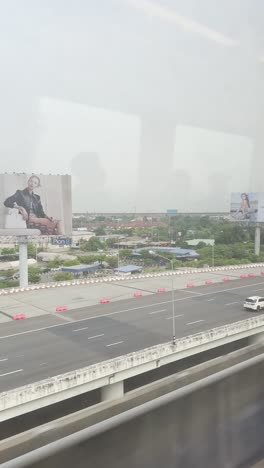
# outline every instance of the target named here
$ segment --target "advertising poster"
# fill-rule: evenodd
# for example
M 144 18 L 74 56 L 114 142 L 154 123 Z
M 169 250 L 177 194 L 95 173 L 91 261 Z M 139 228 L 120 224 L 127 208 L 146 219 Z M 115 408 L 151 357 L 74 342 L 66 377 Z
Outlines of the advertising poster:
M 254 223 L 260 223 L 264 222 L 264 193 L 256 192 L 237 192 L 231 194 L 231 200 L 230 217 L 232 221 Z
M 38 229 L 43 236 L 71 236 L 72 226 L 72 206 L 71 183 L 71 176 L 67 175 L 54 175 L 20 174 L 0 174 L 0 228 L 5 229 L 14 229 L 15 236 L 15 230 L 28 229 Z

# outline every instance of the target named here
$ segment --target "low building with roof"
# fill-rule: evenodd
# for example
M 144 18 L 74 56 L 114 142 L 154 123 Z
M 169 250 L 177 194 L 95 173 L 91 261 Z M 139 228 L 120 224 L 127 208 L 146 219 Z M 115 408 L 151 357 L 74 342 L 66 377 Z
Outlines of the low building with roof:
M 65 272 L 76 274 L 86 274 L 94 272 L 101 266 L 99 262 L 91 265 L 82 264 L 71 266 L 65 266 L 60 268 L 60 271 Z
M 191 249 L 185 249 L 178 247 L 151 247 L 151 249 L 149 250 L 159 253 L 169 253 L 175 256 L 175 258 L 179 259 L 195 259 L 199 258 L 199 255 L 195 250 Z M 147 250 L 140 248 L 142 249 L 137 249 L 133 251 L 133 255 L 137 256 L 140 255 L 141 250 Z
M 128 275 L 139 272 L 144 268 L 142 266 L 134 265 L 127 265 L 125 266 L 121 266 L 117 268 L 114 269 L 115 272 L 119 274 Z

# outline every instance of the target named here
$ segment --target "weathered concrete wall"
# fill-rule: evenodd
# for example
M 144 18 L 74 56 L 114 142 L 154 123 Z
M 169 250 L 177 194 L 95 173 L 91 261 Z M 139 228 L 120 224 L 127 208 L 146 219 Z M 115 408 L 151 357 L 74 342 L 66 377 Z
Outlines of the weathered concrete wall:
M 165 377 L 161 375 L 157 381 L 151 383 L 151 380 L 142 387 L 127 393 L 121 399 L 112 401 L 102 402 L 92 407 L 87 407 L 87 396 L 86 403 L 82 409 L 78 411 L 72 399 L 66 400 L 72 413 L 59 417 L 57 405 L 45 408 L 35 414 L 35 425 L 33 429 L 26 430 L 26 420 L 31 415 L 24 415 L 19 418 L 7 421 L 1 424 L 0 459 L 0 464 L 55 441 L 117 415 L 155 399 L 159 397 L 209 376 L 259 355 L 263 354 L 264 350 L 264 345 L 260 344 L 254 344 L 238 350 L 230 352 L 225 355 L 202 362 L 197 361 L 195 367 L 188 368 L 184 367 L 183 362 L 179 361 L 182 366 L 175 371 L 177 372 Z M 53 412 L 53 420 L 45 424 L 44 415 L 46 416 L 47 408 L 50 414 Z M 12 423 L 17 431 L 12 433 L 13 437 L 8 436 L 8 429 Z M 165 368 L 165 366 L 156 370 L 158 374 Z M 24 426 L 24 431 L 19 430 L 19 424 Z M 195 356 L 196 360 L 202 354 Z M 188 359 L 194 360 L 194 357 Z
M 171 363 L 157 368 L 149 372 L 137 375 L 124 381 L 124 391 L 125 395 L 122 402 L 126 401 L 128 392 L 135 397 L 135 390 L 141 387 L 149 387 L 149 384 L 159 381 L 163 383 L 168 376 L 178 377 L 182 371 L 192 368 L 191 374 L 195 377 L 194 367 L 203 363 L 203 367 L 213 366 L 216 373 L 214 364 L 219 360 L 223 360 L 227 367 L 228 367 L 238 362 L 232 362 L 237 353 L 241 362 L 263 352 L 264 352 L 264 344 L 259 343 L 249 346 L 249 339 L 245 338 L 201 353 L 190 356 L 182 360 Z M 101 388 L 90 392 L 84 393 L 72 398 L 66 399 L 58 403 L 48 406 L 39 409 L 2 422 L 0 434 L 0 464 L 1 462 L 1 441 L 24 432 L 29 432 L 31 428 L 36 443 L 36 433 L 33 428 L 40 426 L 45 430 L 43 426 L 52 421 L 57 420 L 62 420 L 65 416 L 70 415 L 70 420 L 74 412 L 82 415 L 94 405 L 98 405 L 102 401 Z M 85 422 L 85 426 L 75 427 L 72 432 L 79 430 L 92 424 Z M 116 401 L 111 401 L 111 408 L 116 405 L 121 406 L 121 400 Z M 168 390 L 164 390 L 164 394 L 177 388 L 175 387 Z M 144 402 L 143 400 L 135 402 L 135 406 Z M 152 394 L 151 399 L 161 395 Z M 122 406 L 122 411 L 131 408 Z M 58 427 L 56 423 L 56 429 L 55 434 L 58 435 L 57 431 Z M 51 432 L 49 423 L 48 428 L 50 434 Z M 50 441 L 54 440 L 54 433 Z M 111 414 L 106 416 L 108 417 L 115 415 Z M 188 375 L 184 372 L 185 377 Z M 102 407 L 102 403 L 98 406 Z
M 223 371 L 165 395 L 143 405 L 123 413 L 33 452 L 25 456 L 2 465 L 3 468 L 20 468 L 24 467 L 53 468 L 62 466 L 66 468 L 74 466 L 103 468 L 130 468 L 143 467 L 159 468 L 163 466 L 167 468 L 203 468 L 208 467 L 221 468 L 252 467 L 252 462 L 264 456 L 263 436 L 264 430 L 264 387 L 263 382 L 264 356 L 260 355 Z
M 0 393 L 0 422 L 58 402 L 68 398 L 128 379 L 136 375 L 141 374 L 170 363 L 187 357 L 255 334 L 264 332 L 264 315 L 215 328 L 214 329 L 177 339 L 175 346 L 171 342 L 152 347 L 117 358 L 96 364 L 61 375 L 5 392 Z

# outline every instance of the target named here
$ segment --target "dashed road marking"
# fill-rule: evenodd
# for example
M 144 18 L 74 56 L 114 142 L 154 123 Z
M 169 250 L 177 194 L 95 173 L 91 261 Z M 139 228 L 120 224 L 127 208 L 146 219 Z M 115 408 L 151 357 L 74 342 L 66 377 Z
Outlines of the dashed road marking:
M 164 309 L 162 310 L 161 310 L 149 312 L 149 315 L 153 315 L 159 313 L 166 312 L 167 310 L 168 309 Z
M 7 373 L 1 374 L 0 373 L 0 377 L 2 377 L 17 373 L 24 371 L 24 369 L 21 369 L 13 371 Z
M 199 320 L 191 322 L 190 322 L 185 325 L 192 325 L 197 323 L 204 322 L 204 320 Z
M 183 316 L 183 314 L 179 315 L 175 315 L 174 318 L 184 317 Z M 166 317 L 166 320 L 172 320 L 173 318 L 173 316 L 169 317 Z
M 94 336 L 88 337 L 88 340 L 94 339 L 100 337 L 104 336 L 104 334 L 99 334 Z
M 118 342 L 117 342 L 106 345 L 106 347 L 109 347 L 124 343 L 124 341 L 120 341 Z

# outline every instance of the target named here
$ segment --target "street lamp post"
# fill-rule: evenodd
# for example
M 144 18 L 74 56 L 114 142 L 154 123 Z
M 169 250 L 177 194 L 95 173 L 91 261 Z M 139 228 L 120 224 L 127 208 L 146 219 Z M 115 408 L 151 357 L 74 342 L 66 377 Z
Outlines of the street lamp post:
M 212 267 L 214 267 L 215 261 L 215 248 L 214 250 L 215 246 L 215 240 L 213 240 L 212 247 Z
M 175 311 L 174 294 L 174 284 L 173 267 L 173 260 L 171 260 L 172 276 L 172 312 L 173 330 L 173 345 L 177 344 L 176 343 L 176 339 L 175 320 Z
M 169 262 L 170 262 L 172 271 L 171 285 L 172 291 L 171 291 L 172 311 L 172 315 L 173 329 L 173 333 L 172 342 L 174 346 L 176 343 L 176 333 L 175 318 L 175 314 L 174 289 L 174 279 L 173 272 L 174 270 L 173 259 L 168 259 L 167 257 L 160 255 L 153 251 L 149 251 L 150 254 L 164 259 Z

